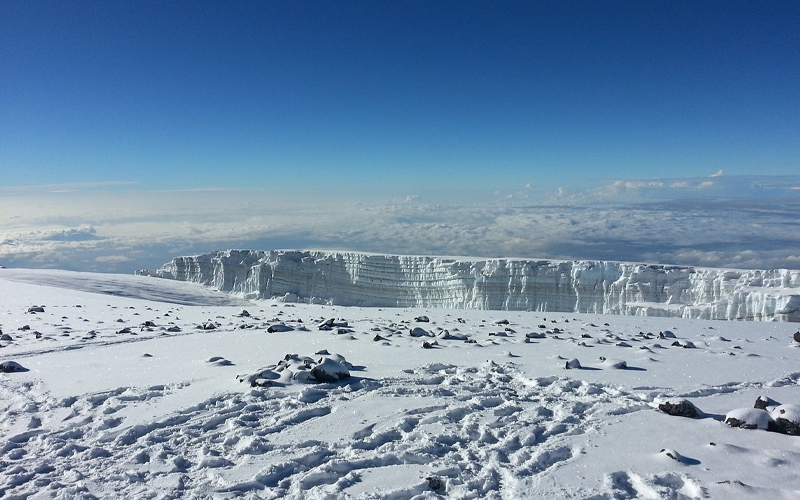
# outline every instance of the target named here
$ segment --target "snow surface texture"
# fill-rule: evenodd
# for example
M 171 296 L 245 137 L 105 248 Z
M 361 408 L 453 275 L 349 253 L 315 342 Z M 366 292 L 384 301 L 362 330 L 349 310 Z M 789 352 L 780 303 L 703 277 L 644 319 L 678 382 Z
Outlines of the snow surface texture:
M 741 498 L 795 499 L 800 495 L 800 437 L 724 424 L 727 413 L 800 419 L 800 373 L 797 366 L 800 343 L 793 340 L 797 325 L 786 323 L 707 322 L 702 320 L 589 314 L 398 308 L 384 309 L 284 303 L 270 299 L 225 306 L 226 293 L 199 293 L 196 284 L 128 276 L 89 275 L 0 269 L 0 360 L 23 368 L 0 374 L 0 498 L 139 499 L 380 499 L 563 498 L 587 500 Z M 684 401 L 697 405 L 699 418 L 673 417 L 657 409 L 661 403 Z M 340 380 L 321 383 L 301 374 L 325 363 Z M 108 294 L 117 286 L 126 294 Z
M 229 250 L 194 256 L 177 257 L 156 271 L 143 273 L 210 285 L 222 291 L 238 293 L 250 298 L 282 297 L 284 301 L 372 307 L 441 307 L 446 308 L 572 312 L 734 320 L 800 321 L 800 270 L 753 270 L 749 271 L 592 261 L 536 261 L 507 259 L 485 260 L 309 251 L 251 251 Z

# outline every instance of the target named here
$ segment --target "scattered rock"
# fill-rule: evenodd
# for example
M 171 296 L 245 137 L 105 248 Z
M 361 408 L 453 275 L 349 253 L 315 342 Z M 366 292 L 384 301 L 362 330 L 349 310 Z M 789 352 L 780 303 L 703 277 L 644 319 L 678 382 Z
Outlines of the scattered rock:
M 777 406 L 769 412 L 774 424 L 770 426 L 769 430 L 780 433 L 795 436 L 800 435 L 800 405 L 790 404 Z
M 741 408 L 730 411 L 726 415 L 722 421 L 732 427 L 737 427 L 745 429 L 757 429 L 768 430 L 771 424 L 774 425 L 773 419 L 771 418 L 769 413 L 765 410 L 753 408 Z
M 576 358 L 570 360 L 565 363 L 565 369 L 580 369 L 581 365 L 578 359 Z
M 232 366 L 234 363 L 222 357 L 218 356 L 214 356 L 206 360 L 207 363 L 213 364 L 217 366 Z
M 5 361 L 0 363 L 0 373 L 10 373 L 25 372 L 30 371 L 18 363 L 14 361 Z
M 604 368 L 621 369 L 627 369 L 628 367 L 626 361 L 618 359 L 612 359 L 603 357 L 599 357 L 600 361 Z
M 800 342 L 800 330 L 798 330 L 793 336 L 794 341 L 799 342 Z
M 311 375 L 319 382 L 327 383 L 328 382 L 336 382 L 350 377 L 350 373 L 345 365 L 329 357 L 323 357 L 318 362 L 311 370 Z
M 409 329 L 409 334 L 413 337 L 429 336 L 429 333 L 424 329 L 420 327 L 417 327 Z
M 771 407 L 778 406 L 780 403 L 777 402 L 768 397 L 761 395 L 756 400 L 754 404 L 754 408 L 759 409 L 766 409 L 771 406 Z
M 286 325 L 282 323 L 278 323 L 278 324 L 271 325 L 271 326 L 267 328 L 267 332 L 272 333 L 292 331 L 294 328 L 290 326 Z
M 43 306 L 37 306 L 33 305 L 35 306 L 30 306 L 27 310 L 27 312 L 32 314 L 35 313 L 44 313 L 45 311 Z
M 428 485 L 431 490 L 438 490 L 442 488 L 442 482 L 439 478 L 435 477 L 429 477 L 425 479 L 428 481 Z
M 684 399 L 682 400 L 670 400 L 658 405 L 659 410 L 671 416 L 678 416 L 690 418 L 699 418 L 702 414 L 693 403 Z
M 198 328 L 202 330 L 213 330 L 217 328 L 216 324 L 210 321 L 205 321 L 207 322 L 204 322 L 200 325 L 198 325 Z
M 414 321 L 419 322 L 428 322 L 430 321 L 428 317 L 423 315 L 417 317 L 416 318 L 415 316 Z

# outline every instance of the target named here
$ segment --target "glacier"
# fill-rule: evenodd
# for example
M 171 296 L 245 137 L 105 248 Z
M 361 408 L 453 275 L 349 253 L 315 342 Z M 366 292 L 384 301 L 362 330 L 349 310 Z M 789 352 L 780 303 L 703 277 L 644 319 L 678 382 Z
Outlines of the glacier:
M 457 258 L 301 250 L 225 250 L 200 255 L 176 257 L 156 270 L 136 273 L 203 284 L 250 299 L 277 298 L 284 301 L 371 307 L 416 307 L 470 309 L 523 310 L 693 318 L 701 319 L 799 322 L 800 318 L 800 271 L 785 269 L 761 270 L 741 270 L 599 261 L 571 261 Z

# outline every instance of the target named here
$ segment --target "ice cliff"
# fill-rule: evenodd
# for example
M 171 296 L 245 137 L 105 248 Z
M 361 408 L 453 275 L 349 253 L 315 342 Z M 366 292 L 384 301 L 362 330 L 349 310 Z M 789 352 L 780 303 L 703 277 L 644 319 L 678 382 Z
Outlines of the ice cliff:
M 602 261 L 543 261 L 514 259 L 470 259 L 421 256 L 399 256 L 341 252 L 305 251 L 257 251 L 227 250 L 202 255 L 177 257 L 157 270 L 143 273 L 203 284 L 250 298 L 279 298 L 286 301 L 311 302 L 351 306 L 461 308 L 593 313 L 736 320 L 800 321 L 800 270 L 737 270 L 638 264 Z

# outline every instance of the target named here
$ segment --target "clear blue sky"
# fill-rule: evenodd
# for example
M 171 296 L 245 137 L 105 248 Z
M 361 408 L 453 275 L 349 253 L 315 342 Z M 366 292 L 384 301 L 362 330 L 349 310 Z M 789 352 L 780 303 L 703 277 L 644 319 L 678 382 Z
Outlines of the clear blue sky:
M 671 1 L 667 2 L 322 1 L 184 2 L 146 1 L 0 1 L 0 186 L 131 181 L 171 188 L 369 185 L 446 187 L 576 183 L 585 178 L 606 179 L 707 176 L 723 168 L 726 174 L 800 174 L 800 2 Z

